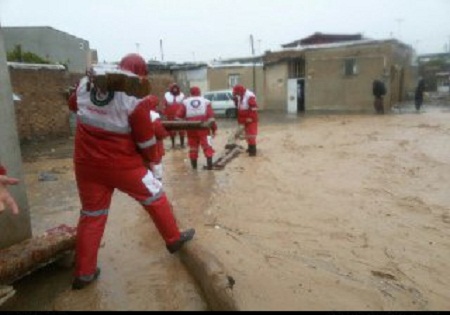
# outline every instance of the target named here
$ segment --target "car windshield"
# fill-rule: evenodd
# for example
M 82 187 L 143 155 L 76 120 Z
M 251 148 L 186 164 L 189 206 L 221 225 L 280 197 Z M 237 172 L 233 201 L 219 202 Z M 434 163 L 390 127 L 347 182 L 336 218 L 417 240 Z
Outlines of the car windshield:
M 217 94 L 217 95 L 215 99 L 218 101 L 226 101 L 230 98 L 228 98 L 226 93 L 221 93 Z

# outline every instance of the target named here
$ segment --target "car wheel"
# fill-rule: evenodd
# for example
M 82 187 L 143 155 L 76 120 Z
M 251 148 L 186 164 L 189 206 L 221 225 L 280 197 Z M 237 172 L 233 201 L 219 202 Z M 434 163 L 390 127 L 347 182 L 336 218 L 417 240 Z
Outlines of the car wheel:
M 229 118 L 235 118 L 236 116 L 236 109 L 227 109 L 225 115 L 226 113 L 226 117 Z

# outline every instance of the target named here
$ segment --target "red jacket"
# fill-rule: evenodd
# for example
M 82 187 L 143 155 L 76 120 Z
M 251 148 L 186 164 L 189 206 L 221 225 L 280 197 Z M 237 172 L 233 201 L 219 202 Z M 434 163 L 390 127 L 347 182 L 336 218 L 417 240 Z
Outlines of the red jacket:
M 237 103 L 238 115 L 238 122 L 239 124 L 243 124 L 248 123 L 246 119 L 251 119 L 253 123 L 254 122 L 258 122 L 258 115 L 257 111 L 258 107 L 256 100 L 256 97 L 252 91 L 246 90 L 243 96 L 238 99 L 236 103 Z
M 77 129 L 75 139 L 75 146 L 74 159 L 75 163 L 106 168 L 114 168 L 127 169 L 142 166 L 144 161 L 157 163 L 160 159 L 155 130 L 150 114 L 149 104 L 141 99 L 127 95 L 123 92 L 110 92 L 106 95 L 96 96 L 94 87 L 88 90 L 88 78 L 84 77 L 79 83 L 76 90 L 70 97 L 68 101 L 69 108 L 77 114 Z
M 170 93 L 171 92 L 166 92 L 164 96 L 163 107 L 163 112 L 167 119 L 170 120 L 174 120 L 177 114 L 178 110 L 182 107 L 184 96 L 183 92 L 176 96 Z
M 183 105 L 179 109 L 176 116 L 179 118 L 185 119 L 188 121 L 213 121 L 211 126 L 211 130 L 215 133 L 217 129 L 217 125 L 215 121 L 214 115 L 214 111 L 212 108 L 210 101 L 203 97 L 199 96 L 192 96 L 187 98 L 183 101 Z

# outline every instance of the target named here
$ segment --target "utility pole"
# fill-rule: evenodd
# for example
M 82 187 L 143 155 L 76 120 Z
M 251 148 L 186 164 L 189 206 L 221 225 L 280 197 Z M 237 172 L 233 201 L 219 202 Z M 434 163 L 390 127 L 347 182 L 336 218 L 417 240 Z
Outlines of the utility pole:
M 253 92 L 256 93 L 256 89 L 255 78 L 256 80 L 255 71 L 255 58 L 254 42 L 253 35 L 250 35 L 251 50 L 253 58 Z
M 163 45 L 163 41 L 161 38 L 160 40 L 160 47 L 161 57 L 161 61 L 164 61 Z

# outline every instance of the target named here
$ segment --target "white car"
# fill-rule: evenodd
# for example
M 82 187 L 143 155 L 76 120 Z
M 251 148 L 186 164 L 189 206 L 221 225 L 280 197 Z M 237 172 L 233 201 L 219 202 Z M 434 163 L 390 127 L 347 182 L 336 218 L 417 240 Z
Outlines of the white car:
M 214 91 L 209 91 L 204 93 L 203 96 L 211 102 L 212 107 L 216 115 L 223 115 L 229 118 L 235 118 L 237 114 L 237 110 L 233 100 L 232 90 L 218 90 Z

